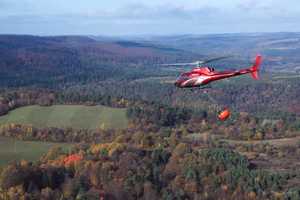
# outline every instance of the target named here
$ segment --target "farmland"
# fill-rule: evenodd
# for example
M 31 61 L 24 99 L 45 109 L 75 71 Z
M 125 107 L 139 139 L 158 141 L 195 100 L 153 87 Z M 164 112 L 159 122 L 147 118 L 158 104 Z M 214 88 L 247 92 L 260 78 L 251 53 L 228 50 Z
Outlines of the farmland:
M 25 160 L 34 161 L 38 160 L 41 156 L 48 152 L 48 150 L 52 147 L 61 147 L 66 151 L 68 151 L 71 146 L 70 144 L 60 143 L 59 145 L 58 143 L 40 142 L 22 141 L 16 140 L 9 138 L 4 137 L 0 137 L 0 167 L 4 166 L 10 162 L 14 161 Z
M 117 128 L 121 129 L 127 127 L 126 109 L 112 108 L 107 107 L 103 106 L 90 106 L 68 105 L 56 105 L 51 107 L 29 106 L 23 107 L 12 111 L 8 114 L 4 116 L 0 117 L 0 125 L 15 123 L 16 124 L 22 124 L 31 125 L 35 127 L 48 127 L 67 128 L 71 127 L 75 129 Z

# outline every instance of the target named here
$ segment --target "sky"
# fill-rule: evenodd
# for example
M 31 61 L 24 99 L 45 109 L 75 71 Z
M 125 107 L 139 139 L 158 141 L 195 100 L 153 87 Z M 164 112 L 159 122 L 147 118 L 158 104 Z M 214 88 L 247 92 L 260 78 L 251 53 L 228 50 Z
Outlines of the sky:
M 263 32 L 300 32 L 300 0 L 190 0 L 84 0 L 0 0 L 0 34 L 21 34 L 44 35 L 103 35 L 110 36 L 143 35 L 202 34 L 220 33 Z

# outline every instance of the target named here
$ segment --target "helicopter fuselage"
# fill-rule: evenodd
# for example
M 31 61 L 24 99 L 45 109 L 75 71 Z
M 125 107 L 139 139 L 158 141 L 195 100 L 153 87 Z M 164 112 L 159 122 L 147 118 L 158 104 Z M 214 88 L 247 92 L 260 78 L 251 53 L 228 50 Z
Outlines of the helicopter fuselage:
M 238 70 L 226 71 L 218 72 L 213 69 L 214 68 L 206 67 L 198 67 L 193 69 L 192 71 L 181 74 L 181 76 L 176 80 L 175 85 L 177 87 L 182 88 L 186 88 L 201 87 L 215 81 L 224 79 L 232 77 L 246 74 L 251 73 L 253 77 L 253 73 L 257 71 L 253 66 L 251 67 L 246 69 Z

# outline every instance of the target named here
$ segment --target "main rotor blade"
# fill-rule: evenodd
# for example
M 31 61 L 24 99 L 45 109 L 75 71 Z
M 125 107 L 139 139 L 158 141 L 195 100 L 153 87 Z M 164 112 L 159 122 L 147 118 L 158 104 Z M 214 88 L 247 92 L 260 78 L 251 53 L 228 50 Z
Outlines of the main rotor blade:
M 177 63 L 165 64 L 161 64 L 161 66 L 184 66 L 182 65 L 196 66 L 200 67 L 201 65 L 212 62 L 224 59 L 231 57 L 234 57 L 232 56 L 221 56 L 223 57 L 218 57 L 205 60 L 201 61 L 200 59 L 200 61 L 196 61 L 191 63 Z
M 234 56 L 221 56 L 223 57 L 210 58 L 212 59 L 205 60 L 202 62 L 200 63 L 203 64 L 204 64 L 216 61 L 228 58 L 232 57 Z
M 195 63 L 178 63 L 164 64 L 159 64 L 162 66 L 177 66 L 190 65 L 195 65 L 198 63 L 193 62 Z

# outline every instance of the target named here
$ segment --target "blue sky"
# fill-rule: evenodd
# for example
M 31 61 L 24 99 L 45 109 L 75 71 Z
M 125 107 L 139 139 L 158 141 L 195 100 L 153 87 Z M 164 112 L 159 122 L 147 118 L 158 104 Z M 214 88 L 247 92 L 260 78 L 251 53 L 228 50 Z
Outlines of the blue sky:
M 79 0 L 0 0 L 0 34 L 8 33 L 19 34 L 50 35 L 63 35 L 72 34 L 95 35 L 156 35 L 179 34 L 235 33 L 240 32 L 268 32 L 291 31 L 300 31 L 299 21 L 300 21 L 300 0 L 186 0 Z

